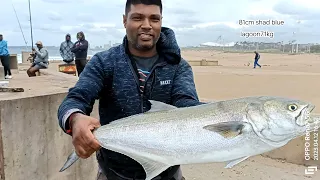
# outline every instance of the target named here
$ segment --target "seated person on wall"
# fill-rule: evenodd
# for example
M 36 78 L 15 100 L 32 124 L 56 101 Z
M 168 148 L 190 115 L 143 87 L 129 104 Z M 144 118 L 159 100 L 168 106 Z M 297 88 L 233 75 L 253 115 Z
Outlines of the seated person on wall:
M 47 69 L 48 67 L 49 62 L 48 59 L 49 54 L 46 48 L 44 48 L 42 42 L 40 41 L 39 40 L 36 44 L 38 50 L 34 48 L 32 49 L 34 54 L 35 58 L 29 69 L 28 68 L 27 73 L 29 77 L 36 76 L 35 72 L 36 73 L 40 69 Z

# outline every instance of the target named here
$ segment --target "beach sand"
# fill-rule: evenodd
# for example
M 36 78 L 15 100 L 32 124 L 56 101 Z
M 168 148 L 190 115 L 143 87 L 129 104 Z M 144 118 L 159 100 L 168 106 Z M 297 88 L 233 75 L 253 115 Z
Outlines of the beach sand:
M 262 68 L 253 69 L 253 53 L 225 53 L 216 51 L 204 50 L 185 50 L 181 53 L 186 60 L 199 60 L 203 59 L 210 60 L 219 60 L 219 66 L 193 66 L 194 76 L 199 97 L 211 100 L 222 100 L 242 97 L 246 96 L 267 95 L 281 96 L 300 99 L 311 102 L 317 106 L 314 112 L 320 113 L 320 98 L 319 93 L 320 87 L 319 83 L 320 75 L 320 55 L 312 55 L 304 54 L 300 55 L 272 54 L 261 53 L 261 58 L 259 62 L 262 66 Z M 320 170 L 313 175 L 304 175 L 305 166 L 293 164 L 280 160 L 272 159 L 260 156 L 256 156 L 250 158 L 231 169 L 224 169 L 225 163 L 218 163 L 195 165 L 182 165 L 183 173 L 187 180 L 245 180 L 249 179 L 278 180 L 301 180 L 306 179 L 311 180 L 320 179 Z M 31 95 L 37 94 L 41 95 L 41 91 L 51 89 L 52 93 L 64 91 L 75 84 L 76 80 L 67 80 L 62 77 L 37 77 L 43 84 L 37 83 L 37 85 L 33 84 L 33 79 L 27 77 L 26 73 L 20 70 L 20 74 L 15 74 L 9 86 L 20 86 L 25 87 L 24 95 L 28 94 Z M 57 63 L 50 63 L 50 69 L 57 70 Z M 288 156 L 293 155 L 295 150 L 294 147 L 287 152 Z M 246 65 L 250 62 L 250 66 Z

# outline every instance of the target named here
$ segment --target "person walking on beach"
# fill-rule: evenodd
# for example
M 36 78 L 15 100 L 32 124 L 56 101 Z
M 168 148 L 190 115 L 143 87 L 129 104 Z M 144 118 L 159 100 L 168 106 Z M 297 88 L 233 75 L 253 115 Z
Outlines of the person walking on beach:
M 11 71 L 10 68 L 10 61 L 9 56 L 10 56 L 7 45 L 7 41 L 3 40 L 3 36 L 4 35 L 0 34 L 0 57 L 2 65 L 4 68 L 4 73 L 5 79 L 11 79 L 12 77 Z
M 74 44 L 71 40 L 71 38 L 70 34 L 66 34 L 65 39 L 65 41 L 61 43 L 59 51 L 60 51 L 60 54 L 64 62 L 68 64 L 72 63 L 74 60 L 74 54 L 75 53 L 71 52 L 71 48 L 72 48 Z
M 35 73 L 39 71 L 41 69 L 47 69 L 48 67 L 49 62 L 48 59 L 49 54 L 47 49 L 43 47 L 43 45 L 41 41 L 37 41 L 35 45 L 37 46 L 38 50 L 34 48 L 32 50 L 35 57 L 34 61 L 31 65 L 29 69 L 27 71 L 28 76 L 31 77 L 32 77 L 37 75 Z
M 139 163 L 125 155 L 102 148 L 94 137 L 91 131 L 95 128 L 106 124 L 118 119 L 145 112 L 150 109 L 150 102 L 147 100 L 155 100 L 178 107 L 186 107 L 199 105 L 204 103 L 199 101 L 195 86 L 192 69 L 186 60 L 182 58 L 173 30 L 166 27 L 162 27 L 162 4 L 161 0 L 127 0 L 123 17 L 123 23 L 126 30 L 126 34 L 121 45 L 113 47 L 108 50 L 97 53 L 93 56 L 84 69 L 78 81 L 74 87 L 70 89 L 66 97 L 60 105 L 57 113 L 58 117 L 59 125 L 63 131 L 71 136 L 76 153 L 82 158 L 89 158 L 95 151 L 99 166 L 97 180 L 112 180 L 145 179 L 145 171 Z M 161 180 L 184 180 L 180 166 L 176 165 L 169 168 L 164 171 L 154 179 Z M 96 99 L 99 99 L 99 120 L 90 116 Z
M 254 62 L 254 67 L 255 69 L 257 65 L 258 66 L 261 68 L 261 66 L 262 65 L 258 64 L 258 62 L 260 58 L 260 54 L 256 51 L 254 51 L 255 55 Z
M 77 36 L 78 41 L 74 43 L 73 47 L 71 49 L 71 53 L 72 51 L 75 55 L 75 62 L 78 74 L 79 77 L 87 63 L 87 57 L 88 45 L 89 47 L 88 42 L 85 38 L 85 36 L 83 32 L 79 32 L 78 31 Z

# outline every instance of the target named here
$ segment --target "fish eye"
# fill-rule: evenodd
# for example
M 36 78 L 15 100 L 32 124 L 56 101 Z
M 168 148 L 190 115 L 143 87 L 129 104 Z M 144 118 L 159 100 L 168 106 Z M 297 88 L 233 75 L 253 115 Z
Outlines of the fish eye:
M 290 111 L 294 111 L 298 109 L 298 106 L 294 104 L 289 105 L 288 107 Z

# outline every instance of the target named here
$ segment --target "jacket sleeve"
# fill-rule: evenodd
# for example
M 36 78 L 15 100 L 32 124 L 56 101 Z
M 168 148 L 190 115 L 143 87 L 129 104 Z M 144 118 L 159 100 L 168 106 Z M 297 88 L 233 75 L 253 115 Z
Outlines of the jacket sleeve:
M 177 107 L 185 107 L 199 105 L 204 103 L 199 101 L 195 86 L 193 74 L 192 69 L 188 62 L 183 59 L 181 59 L 181 61 L 175 74 L 174 81 L 173 79 L 172 98 L 172 105 L 176 106 Z
M 75 56 L 75 55 L 74 51 L 73 53 L 72 50 L 73 46 L 74 48 L 74 43 L 72 43 L 72 47 L 70 49 L 72 57 L 73 60 Z
M 40 50 L 36 50 L 36 53 L 42 58 L 44 58 L 48 53 L 46 50 L 42 49 L 39 51 Z
M 72 52 L 76 52 L 80 50 L 82 51 L 86 51 L 88 48 L 88 40 L 87 42 L 86 40 L 81 43 L 83 44 L 77 47 L 75 45 L 71 50 Z
M 77 49 L 78 50 L 76 46 L 76 45 L 78 42 L 78 41 L 74 43 L 71 49 L 71 52 L 76 53 Z
M 63 47 L 63 43 L 61 43 L 60 46 L 59 51 L 62 58 L 64 59 L 64 56 L 62 48 Z
M 93 106 L 100 93 L 104 87 L 106 82 L 109 78 L 111 70 L 110 71 L 112 61 L 103 58 L 100 54 L 95 54 L 85 67 L 79 78 L 78 82 L 76 83 L 74 87 L 70 88 L 67 95 L 61 104 L 58 109 L 58 119 L 60 127 L 66 132 L 68 128 L 68 119 L 70 115 L 74 112 L 79 112 L 88 115 L 92 112 Z
M 82 45 L 80 46 L 79 47 L 80 50 L 85 51 L 87 50 L 89 45 L 88 46 L 88 41 L 86 40 L 84 40 Z
M 6 55 L 5 50 L 6 48 L 7 50 L 7 43 L 4 39 L 1 44 L 0 42 L 0 55 Z

